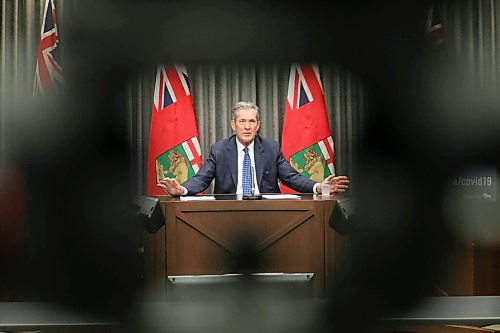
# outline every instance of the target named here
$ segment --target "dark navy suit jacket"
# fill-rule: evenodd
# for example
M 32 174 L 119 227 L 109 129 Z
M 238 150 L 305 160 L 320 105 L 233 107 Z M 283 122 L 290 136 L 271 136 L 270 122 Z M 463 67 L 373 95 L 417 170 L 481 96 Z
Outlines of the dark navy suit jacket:
M 280 189 L 278 183 L 278 179 L 285 185 L 301 193 L 312 193 L 315 182 L 299 174 L 285 159 L 277 142 L 273 140 L 265 139 L 257 135 L 255 139 L 254 149 L 255 169 L 257 181 L 260 193 L 279 193 Z M 236 136 L 232 135 L 231 137 L 217 142 L 211 146 L 210 153 L 206 161 L 196 175 L 186 181 L 182 184 L 188 191 L 189 196 L 203 191 L 210 186 L 211 182 L 215 177 L 215 183 L 214 194 L 235 194 L 238 180 L 238 154 L 236 142 Z

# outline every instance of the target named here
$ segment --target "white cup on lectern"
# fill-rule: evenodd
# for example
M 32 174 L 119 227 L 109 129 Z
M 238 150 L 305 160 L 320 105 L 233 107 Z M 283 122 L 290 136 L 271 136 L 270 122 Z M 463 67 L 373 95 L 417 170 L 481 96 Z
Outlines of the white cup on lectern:
M 325 197 L 329 197 L 330 195 L 330 190 L 331 188 L 330 183 L 323 182 L 321 183 L 322 191 L 322 196 Z

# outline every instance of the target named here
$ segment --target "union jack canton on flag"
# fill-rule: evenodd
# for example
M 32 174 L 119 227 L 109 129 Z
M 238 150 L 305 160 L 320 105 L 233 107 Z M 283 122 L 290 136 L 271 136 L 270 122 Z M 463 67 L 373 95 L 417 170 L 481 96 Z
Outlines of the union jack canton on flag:
M 60 57 L 58 45 L 60 43 L 57 28 L 55 7 L 53 0 L 46 0 L 44 14 L 41 31 L 41 37 L 37 57 L 37 63 L 34 87 L 34 95 L 40 94 L 44 96 L 50 91 L 57 91 L 60 86 L 64 83 L 62 73 L 62 68 L 60 64 Z

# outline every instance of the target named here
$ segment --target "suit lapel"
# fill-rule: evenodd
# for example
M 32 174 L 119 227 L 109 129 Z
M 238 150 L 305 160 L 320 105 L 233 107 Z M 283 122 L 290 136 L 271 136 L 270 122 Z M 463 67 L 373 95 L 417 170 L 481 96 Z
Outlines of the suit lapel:
M 236 192 L 238 181 L 238 154 L 235 136 L 233 136 L 229 141 L 228 145 L 226 147 L 227 151 L 228 149 L 229 162 L 230 172 L 232 180 L 233 180 L 235 192 Z
M 265 163 L 264 156 L 264 149 L 261 143 L 261 140 L 259 136 L 256 136 L 255 140 L 254 149 L 255 169 L 257 181 L 258 186 L 260 191 L 262 191 L 261 184 L 262 179 L 263 175 L 264 161 Z

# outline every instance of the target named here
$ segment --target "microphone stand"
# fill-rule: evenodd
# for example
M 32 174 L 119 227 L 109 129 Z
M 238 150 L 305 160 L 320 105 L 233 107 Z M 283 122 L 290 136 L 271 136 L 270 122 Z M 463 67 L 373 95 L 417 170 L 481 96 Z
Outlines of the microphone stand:
M 260 200 L 262 199 L 262 195 L 260 194 L 255 195 L 255 191 L 254 172 L 254 168 L 252 164 L 251 169 L 251 195 L 243 195 L 242 199 L 245 200 Z

